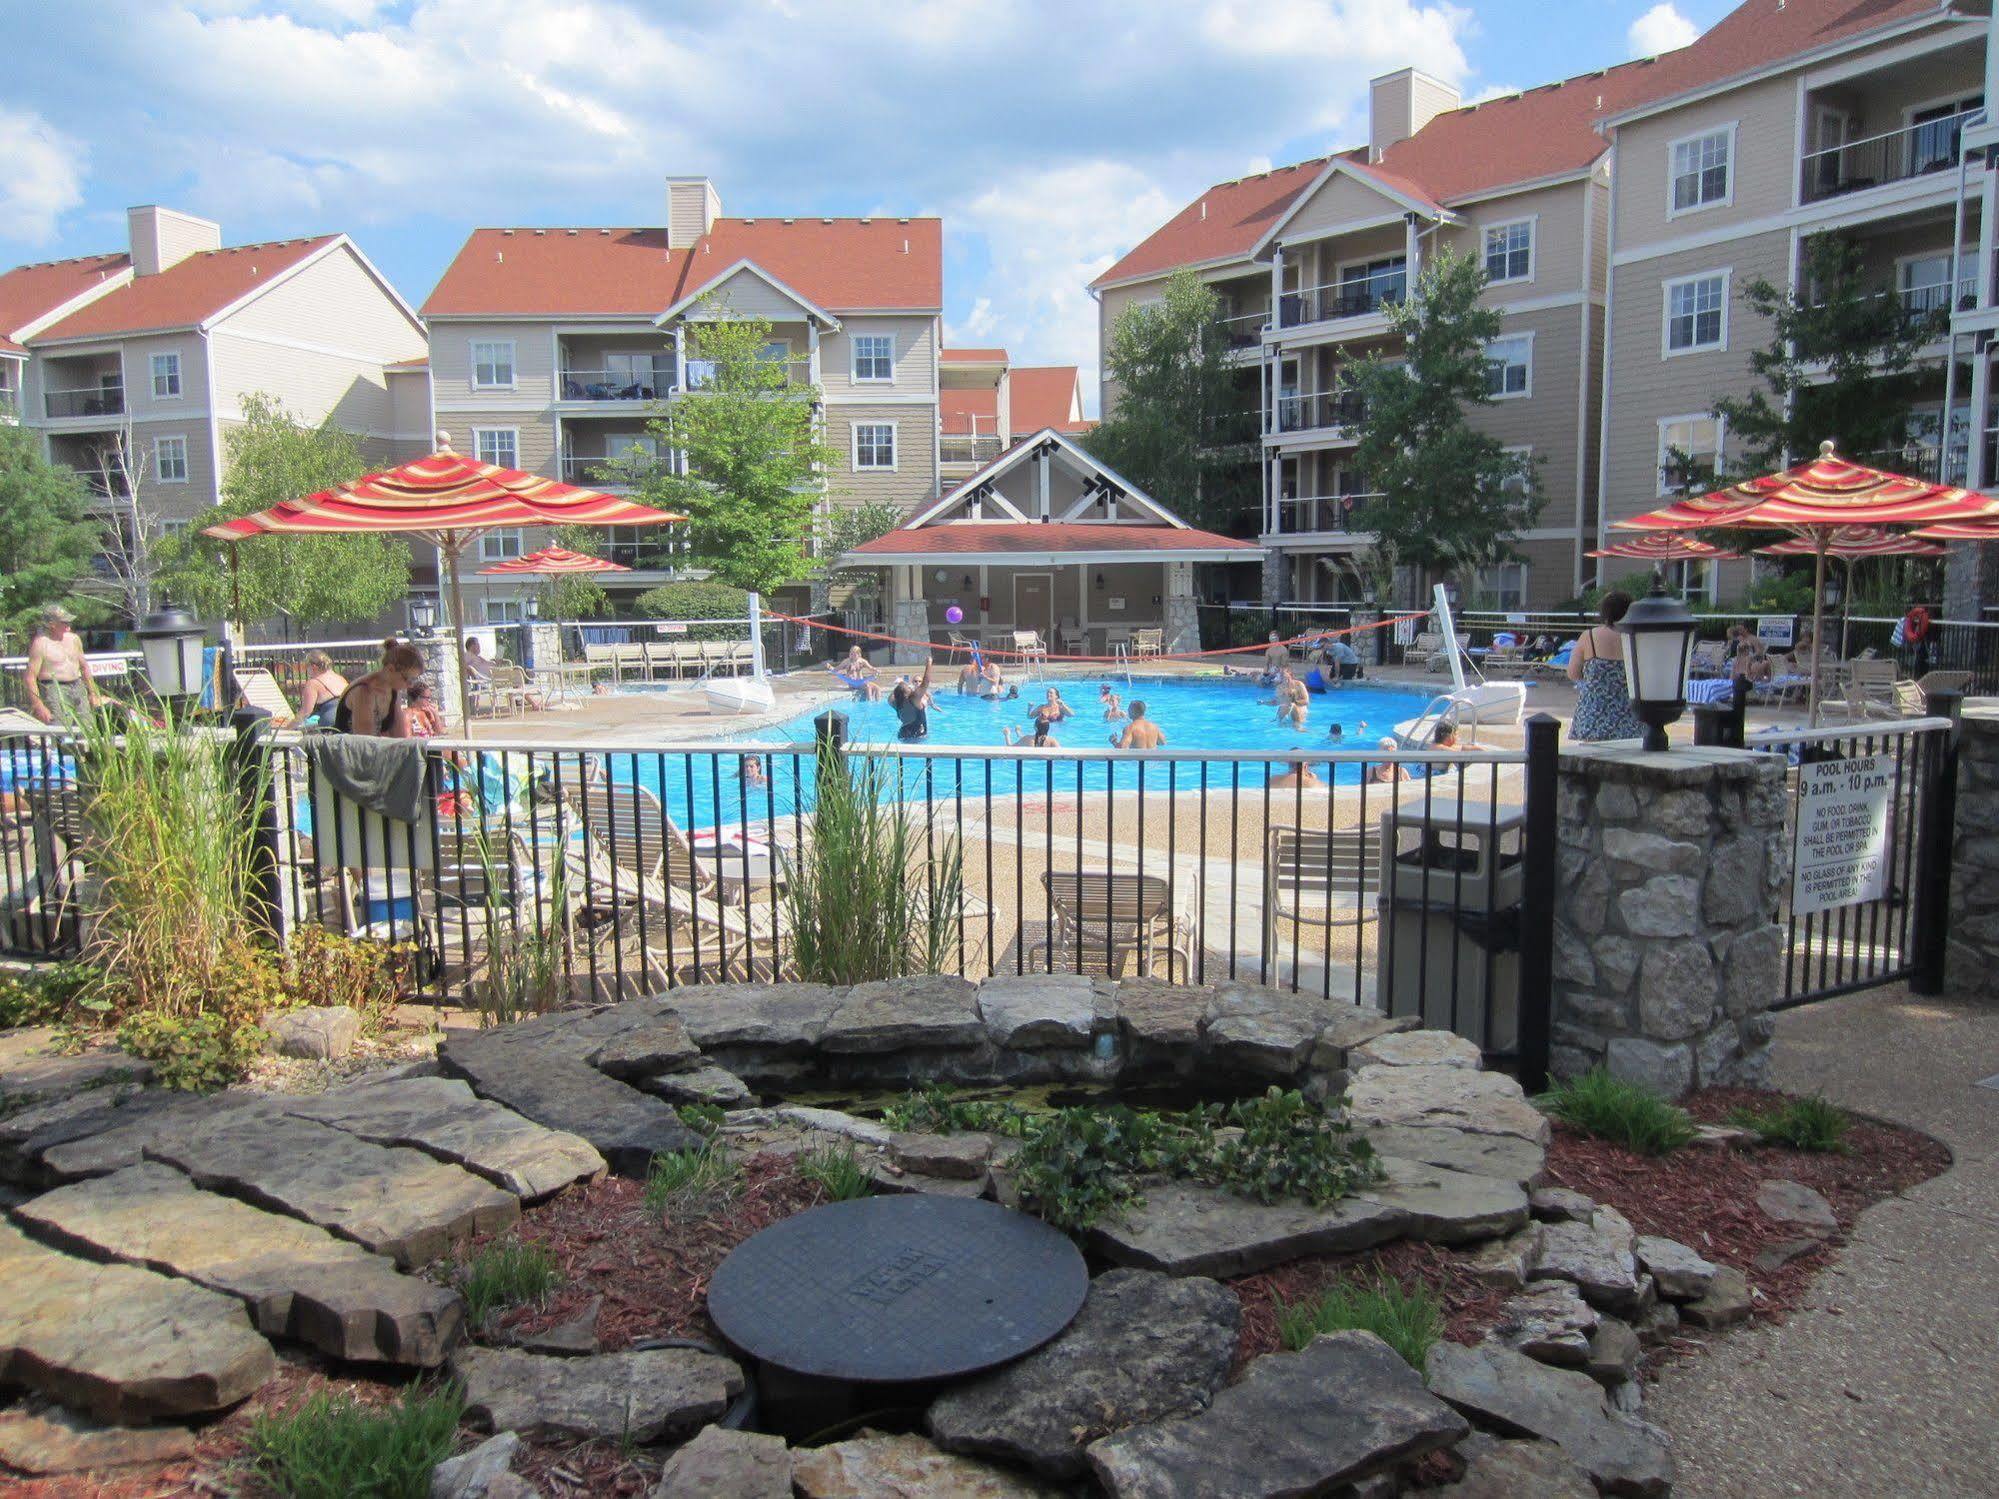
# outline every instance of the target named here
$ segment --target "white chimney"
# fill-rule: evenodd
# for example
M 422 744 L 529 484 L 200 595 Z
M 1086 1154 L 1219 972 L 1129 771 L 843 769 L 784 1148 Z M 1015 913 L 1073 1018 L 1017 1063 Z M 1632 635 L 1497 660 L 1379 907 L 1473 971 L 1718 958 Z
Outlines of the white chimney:
M 704 176 L 668 177 L 668 216 L 667 223 L 668 245 L 670 249 L 687 249 L 694 245 L 710 228 L 721 212 L 721 202 L 712 182 Z
M 193 254 L 220 249 L 221 233 L 219 224 L 163 207 L 148 205 L 128 208 L 128 232 L 130 255 L 136 276 L 157 274 Z
M 1410 67 L 1377 77 L 1370 82 L 1370 121 L 1369 160 L 1379 162 L 1391 146 L 1415 135 L 1437 115 L 1459 107 L 1462 99 L 1455 87 Z

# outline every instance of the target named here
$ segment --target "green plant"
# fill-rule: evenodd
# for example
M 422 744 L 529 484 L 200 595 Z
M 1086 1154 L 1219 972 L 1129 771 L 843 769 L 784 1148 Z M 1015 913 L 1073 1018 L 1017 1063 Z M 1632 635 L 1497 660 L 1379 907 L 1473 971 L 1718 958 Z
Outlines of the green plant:
M 1647 1156 L 1662 1155 L 1692 1142 L 1697 1130 L 1689 1114 L 1642 1088 L 1611 1076 L 1606 1070 L 1598 1068 L 1553 1086 L 1540 1100 L 1541 1107 L 1553 1117 L 1591 1135 Z
M 959 1098 L 940 1085 L 930 1084 L 882 1110 L 882 1122 L 894 1131 L 916 1133 L 987 1132 L 1019 1137 L 1025 1132 L 1030 1115 L 1015 1105 L 1001 1101 Z
M 871 1172 L 860 1162 L 853 1145 L 844 1142 L 837 1145 L 818 1147 L 800 1153 L 795 1162 L 800 1175 L 819 1184 L 833 1201 L 845 1201 L 867 1196 L 871 1188 Z
M 735 1173 L 735 1164 L 723 1149 L 713 1144 L 704 1144 L 700 1147 L 679 1151 L 654 1153 L 650 1162 L 642 1199 L 649 1211 L 662 1212 L 677 1201 L 703 1197 L 724 1185 Z
M 464 1400 L 454 1385 L 408 1388 L 397 1403 L 386 1407 L 371 1406 L 344 1395 L 317 1392 L 290 1410 L 254 1418 L 248 1440 L 257 1471 L 279 1494 L 294 1499 L 428 1499 L 433 1468 L 453 1453 Z
M 543 1301 L 564 1279 L 554 1255 L 540 1243 L 509 1237 L 488 1242 L 457 1272 L 456 1281 L 465 1304 L 468 1324 L 477 1329 L 497 1310 L 517 1304 Z
M 909 816 L 902 799 L 904 762 L 855 757 L 822 743 L 816 761 L 817 804 L 811 834 L 800 849 L 781 853 L 793 960 L 802 980 L 843 985 L 943 970 L 957 940 L 965 909 L 960 843 L 946 834 L 933 849 L 925 829 Z
M 1845 1137 L 1852 1125 L 1851 1117 L 1820 1094 L 1787 1100 L 1771 1109 L 1739 1108 L 1728 1112 L 1727 1123 L 1753 1132 L 1762 1143 L 1821 1153 L 1847 1153 Z
M 726 1119 L 726 1112 L 717 1105 L 706 1103 L 684 1103 L 676 1107 L 676 1112 L 682 1123 L 705 1137 L 712 1137 L 719 1132 Z
M 747 594 L 742 590 L 722 583 L 696 580 L 660 584 L 640 594 L 634 602 L 635 611 L 647 617 L 687 622 L 704 620 L 741 621 L 747 617 Z M 700 624 L 690 623 L 684 639 L 734 642 L 743 639 L 744 626 L 739 623 Z
M 117 1031 L 119 1045 L 133 1056 L 153 1063 L 155 1081 L 168 1089 L 208 1093 L 241 1080 L 263 1050 L 264 1034 L 258 1025 L 218 1013 L 181 1017 L 145 1010 L 126 1019 Z
M 1381 1176 L 1371 1145 L 1343 1122 L 1330 1122 L 1323 1109 L 1308 1102 L 1300 1092 L 1269 1088 L 1262 1097 L 1230 1104 L 1223 1117 L 1234 1133 L 1222 1136 L 1205 1159 L 1189 1162 L 1189 1173 L 1265 1203 L 1288 1197 L 1321 1206 Z
M 513 865 L 504 848 L 495 849 L 482 829 L 477 829 L 472 843 L 482 867 L 487 967 L 473 987 L 482 1027 L 502 1026 L 549 1011 L 562 1000 L 568 971 L 567 930 L 557 921 L 543 918 L 539 909 L 525 922 L 513 903 L 517 893 Z M 548 878 L 548 910 L 566 912 L 569 872 L 565 861 L 556 860 Z
M 367 1029 L 377 1031 L 413 987 L 417 947 L 411 943 L 390 943 L 352 939 L 315 924 L 302 924 L 291 934 L 282 962 L 282 980 L 286 999 L 295 1005 L 315 1007 L 349 1006 L 359 1012 Z
M 1444 1320 L 1442 1305 L 1434 1293 L 1420 1284 L 1411 1289 L 1386 1276 L 1369 1281 L 1340 1277 L 1313 1297 L 1292 1305 L 1277 1297 L 1274 1303 L 1280 1338 L 1286 1349 L 1300 1350 L 1322 1333 L 1361 1329 L 1376 1334 L 1417 1371 L 1423 1370 L 1429 1351 L 1443 1334 Z
M 97 972 L 81 962 L 60 962 L 29 972 L 0 976 L 0 1029 L 32 1025 L 57 1025 L 77 1020 L 77 1010 L 99 1006 L 102 1002 L 94 997 L 100 981 Z

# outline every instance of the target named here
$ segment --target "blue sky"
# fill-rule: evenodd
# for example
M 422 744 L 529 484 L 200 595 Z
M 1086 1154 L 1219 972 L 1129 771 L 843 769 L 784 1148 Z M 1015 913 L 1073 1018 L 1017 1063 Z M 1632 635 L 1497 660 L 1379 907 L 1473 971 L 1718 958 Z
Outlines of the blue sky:
M 1367 77 L 1410 63 L 1457 83 L 1468 97 L 1523 87 L 1681 43 L 1731 8 L 1725 0 L 1487 0 L 1470 7 L 1413 0 L 1157 0 L 1119 5 L 1039 0 L 425 0 L 0 0 L 0 53 L 14 60 L 0 105 L 0 264 L 121 247 L 127 205 L 158 201 L 222 221 L 227 243 L 347 230 L 414 304 L 422 301 L 470 227 L 480 224 L 647 224 L 661 222 L 666 174 L 706 172 L 734 214 L 941 213 L 946 221 L 947 334 L 959 342 L 1005 344 L 1020 362 L 1095 362 L 1095 315 L 1082 285 L 1208 183 L 1363 139 Z

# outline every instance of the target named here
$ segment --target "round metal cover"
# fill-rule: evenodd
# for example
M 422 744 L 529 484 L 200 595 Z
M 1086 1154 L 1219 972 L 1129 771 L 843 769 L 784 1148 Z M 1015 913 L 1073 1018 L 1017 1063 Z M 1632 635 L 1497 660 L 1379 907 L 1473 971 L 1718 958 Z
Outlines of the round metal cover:
M 966 1374 L 1021 1356 L 1049 1340 L 1072 1321 L 1088 1290 L 1088 1273 L 1082 1255 L 1066 1236 L 1039 1220 L 985 1201 L 910 1194 L 831 1203 L 781 1221 L 740 1244 L 715 1271 L 708 1293 L 709 1314 L 729 1341 L 756 1358 L 801 1375 L 864 1382 L 924 1381 Z

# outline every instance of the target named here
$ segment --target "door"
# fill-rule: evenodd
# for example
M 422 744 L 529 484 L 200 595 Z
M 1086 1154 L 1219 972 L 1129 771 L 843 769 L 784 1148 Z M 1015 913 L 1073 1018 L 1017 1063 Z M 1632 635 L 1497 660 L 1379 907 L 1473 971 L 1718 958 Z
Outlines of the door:
M 1837 193 L 1845 174 L 1842 148 L 1853 138 L 1852 120 L 1844 111 L 1820 105 L 1814 112 L 1814 137 L 1812 175 L 1814 197 Z
M 1021 630 L 1036 630 L 1044 643 L 1052 640 L 1052 575 L 1045 573 L 1015 574 L 1014 583 L 1014 628 Z

